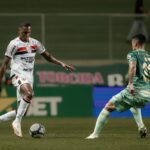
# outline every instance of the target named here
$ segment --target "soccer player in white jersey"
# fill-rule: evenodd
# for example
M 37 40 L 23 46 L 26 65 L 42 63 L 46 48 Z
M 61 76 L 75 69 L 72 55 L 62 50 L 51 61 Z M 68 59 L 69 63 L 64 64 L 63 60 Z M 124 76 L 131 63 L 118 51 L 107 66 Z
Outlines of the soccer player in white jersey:
M 18 137 L 22 137 L 21 122 L 21 120 L 28 108 L 33 96 L 33 73 L 35 57 L 36 53 L 38 53 L 42 56 L 49 62 L 62 66 L 65 70 L 73 71 L 74 67 L 66 64 L 52 56 L 44 47 L 39 41 L 35 39 L 30 37 L 31 31 L 31 24 L 29 23 L 21 23 L 19 27 L 19 36 L 12 40 L 9 44 L 5 53 L 5 56 L 2 64 L 0 68 L 0 84 L 2 81 L 2 79 L 5 72 L 10 62 L 11 71 L 10 76 L 12 80 L 12 84 L 16 87 L 17 91 L 17 95 L 18 105 L 17 111 L 14 110 L 7 113 L 1 116 L 0 117 L 0 121 L 6 121 L 12 119 L 10 118 L 15 118 L 15 119 L 12 123 L 12 125 L 14 132 Z

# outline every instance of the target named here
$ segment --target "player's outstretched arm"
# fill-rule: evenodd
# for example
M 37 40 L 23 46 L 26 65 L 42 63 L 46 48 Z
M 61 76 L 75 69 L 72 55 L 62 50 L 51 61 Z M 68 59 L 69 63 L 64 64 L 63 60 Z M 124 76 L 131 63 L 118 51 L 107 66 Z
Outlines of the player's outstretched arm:
M 66 70 L 73 71 L 76 69 L 72 66 L 68 65 L 61 61 L 52 56 L 48 51 L 44 51 L 41 55 L 49 62 L 59 65 L 60 65 Z

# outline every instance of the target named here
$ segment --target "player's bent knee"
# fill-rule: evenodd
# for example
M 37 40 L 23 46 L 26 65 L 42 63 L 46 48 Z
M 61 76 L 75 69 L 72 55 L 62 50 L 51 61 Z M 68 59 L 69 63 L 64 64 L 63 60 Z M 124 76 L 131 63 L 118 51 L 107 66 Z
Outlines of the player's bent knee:
M 114 104 L 109 102 L 105 105 L 105 109 L 109 111 L 110 112 L 114 111 L 116 109 Z
M 27 101 L 25 102 L 30 103 L 32 99 L 33 95 L 33 92 L 29 92 L 23 97 L 24 101 Z

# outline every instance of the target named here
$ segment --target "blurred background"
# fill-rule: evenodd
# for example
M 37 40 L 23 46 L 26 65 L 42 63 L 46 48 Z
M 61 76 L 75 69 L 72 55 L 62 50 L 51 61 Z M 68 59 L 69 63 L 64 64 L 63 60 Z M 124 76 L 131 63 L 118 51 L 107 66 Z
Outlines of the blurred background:
M 52 53 L 55 57 L 60 59 L 67 63 L 76 67 L 75 72 L 70 73 L 57 66 L 47 64 L 38 54 L 36 60 L 34 77 L 35 77 L 34 86 L 35 96 L 32 104 L 28 112 L 28 116 L 70 117 L 96 117 L 103 106 L 112 96 L 122 90 L 126 84 L 126 78 L 128 66 L 126 59 L 126 55 L 131 49 L 130 41 L 128 38 L 133 24 L 137 15 L 135 12 L 135 4 L 136 0 L 82 0 L 78 1 L 62 0 L 39 0 L 25 1 L 15 0 L 11 1 L 7 0 L 1 0 L 0 5 L 0 60 L 3 61 L 4 54 L 9 41 L 16 37 L 18 34 L 18 25 L 22 22 L 26 21 L 31 23 L 32 27 L 32 37 L 33 37 L 39 40 L 45 45 L 46 49 Z M 15 88 L 7 84 L 8 72 L 5 77 L 0 100 L 1 105 L 0 110 L 2 114 L 16 107 Z M 144 4 L 143 6 L 145 11 L 142 15 L 142 20 L 146 34 L 150 35 L 150 16 L 149 12 L 150 2 L 149 0 L 144 0 Z M 112 117 L 130 117 L 131 115 L 128 111 L 122 114 L 116 113 L 112 114 Z M 143 116 L 147 117 L 150 116 L 148 110 L 150 106 L 148 105 L 143 111 Z M 147 38 L 146 50 L 150 50 L 150 40 Z M 138 33 L 143 32 L 139 30 Z

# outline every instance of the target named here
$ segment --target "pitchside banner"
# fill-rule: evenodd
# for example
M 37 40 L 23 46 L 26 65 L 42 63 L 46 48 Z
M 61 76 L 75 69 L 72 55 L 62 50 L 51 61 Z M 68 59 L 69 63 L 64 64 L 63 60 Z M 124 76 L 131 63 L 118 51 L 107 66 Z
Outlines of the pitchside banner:
M 76 72 L 69 72 L 65 71 L 60 67 L 55 65 L 43 64 L 35 65 L 34 80 L 34 89 L 35 95 L 33 99 L 28 112 L 27 116 L 42 116 L 73 117 L 73 116 L 77 117 L 92 116 L 93 112 L 93 86 L 123 86 L 125 83 L 125 77 L 127 73 L 127 64 L 116 64 L 100 66 L 90 67 L 76 67 Z M 4 85 L 1 92 L 0 105 L 0 109 L 1 113 L 9 111 L 16 108 L 16 92 L 14 87 L 10 85 L 8 86 Z

